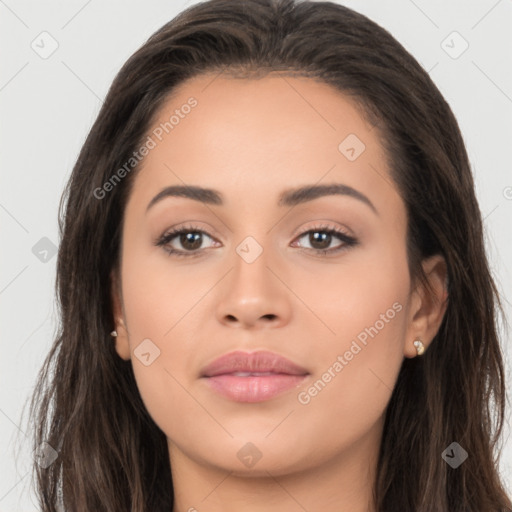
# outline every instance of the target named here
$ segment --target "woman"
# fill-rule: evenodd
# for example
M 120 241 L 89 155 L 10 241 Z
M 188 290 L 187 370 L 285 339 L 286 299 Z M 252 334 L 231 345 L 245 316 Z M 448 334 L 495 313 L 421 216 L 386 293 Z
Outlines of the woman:
M 499 301 L 485 255 L 481 219 L 466 151 L 455 117 L 427 73 L 388 32 L 360 14 L 333 3 L 284 0 L 213 0 L 192 6 L 160 29 L 122 66 L 83 147 L 68 184 L 62 217 L 57 282 L 63 324 L 42 370 L 30 408 L 37 428 L 33 447 L 44 451 L 35 467 L 41 510 L 58 511 L 59 497 L 66 511 L 318 510 L 452 512 L 512 510 L 498 472 L 495 449 L 505 414 L 504 368 L 495 324 Z

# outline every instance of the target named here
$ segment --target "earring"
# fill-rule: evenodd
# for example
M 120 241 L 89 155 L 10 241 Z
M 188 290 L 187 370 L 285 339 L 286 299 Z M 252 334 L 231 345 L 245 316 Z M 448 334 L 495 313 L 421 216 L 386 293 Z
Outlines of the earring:
M 117 337 L 118 335 L 117 331 L 115 330 L 114 330 L 109 334 L 113 337 Z
M 425 349 L 424 345 L 421 340 L 415 340 L 413 343 L 417 350 L 417 354 L 420 355 L 421 355 L 424 353 Z

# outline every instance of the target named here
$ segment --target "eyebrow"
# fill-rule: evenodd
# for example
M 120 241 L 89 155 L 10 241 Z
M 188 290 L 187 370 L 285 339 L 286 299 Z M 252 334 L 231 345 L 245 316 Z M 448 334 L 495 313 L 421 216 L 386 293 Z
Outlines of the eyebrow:
M 336 184 L 303 186 L 298 188 L 285 190 L 280 194 L 277 205 L 281 207 L 298 205 L 324 196 L 337 195 L 349 196 L 358 200 L 369 206 L 374 213 L 379 215 L 378 211 L 367 196 L 355 189 L 347 185 L 336 183 Z M 176 185 L 166 187 L 162 190 L 151 200 L 146 209 L 146 213 L 153 206 L 165 198 L 172 197 L 183 197 L 213 205 L 223 205 L 224 202 L 222 193 L 213 189 L 190 185 L 186 186 Z

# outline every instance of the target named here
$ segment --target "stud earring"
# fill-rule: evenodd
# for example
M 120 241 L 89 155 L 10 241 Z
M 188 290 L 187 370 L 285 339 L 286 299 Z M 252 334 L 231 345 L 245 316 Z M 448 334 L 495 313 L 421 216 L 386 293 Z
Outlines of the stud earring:
M 118 335 L 117 331 L 115 330 L 114 330 L 109 334 L 113 337 L 117 337 Z
M 424 345 L 421 340 L 415 340 L 413 343 L 416 348 L 417 352 L 418 355 L 422 355 L 424 353 L 425 349 Z

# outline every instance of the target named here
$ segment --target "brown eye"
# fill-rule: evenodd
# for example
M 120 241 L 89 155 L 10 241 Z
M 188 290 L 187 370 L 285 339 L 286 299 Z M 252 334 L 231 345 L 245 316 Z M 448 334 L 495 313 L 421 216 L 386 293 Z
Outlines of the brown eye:
M 180 243 L 185 249 L 190 250 L 195 250 L 200 248 L 202 244 L 202 233 L 198 232 L 185 232 L 177 236 Z
M 333 237 L 330 233 L 315 231 L 309 231 L 309 237 L 308 242 L 312 245 L 314 249 L 319 249 L 323 250 L 327 249 L 330 245 Z
M 301 234 L 297 239 L 299 240 L 307 237 L 307 241 L 311 247 L 304 247 L 305 250 L 321 253 L 321 254 L 336 253 L 344 249 L 348 248 L 357 244 L 357 240 L 356 239 L 337 229 L 329 227 L 318 227 L 309 230 Z M 342 242 L 337 245 L 332 249 L 331 244 L 337 239 Z
M 195 256 L 200 254 L 205 237 L 209 238 L 212 240 L 214 239 L 203 230 L 192 226 L 188 226 L 179 228 L 166 233 L 156 241 L 155 245 L 163 247 L 165 251 L 172 255 L 181 256 Z

